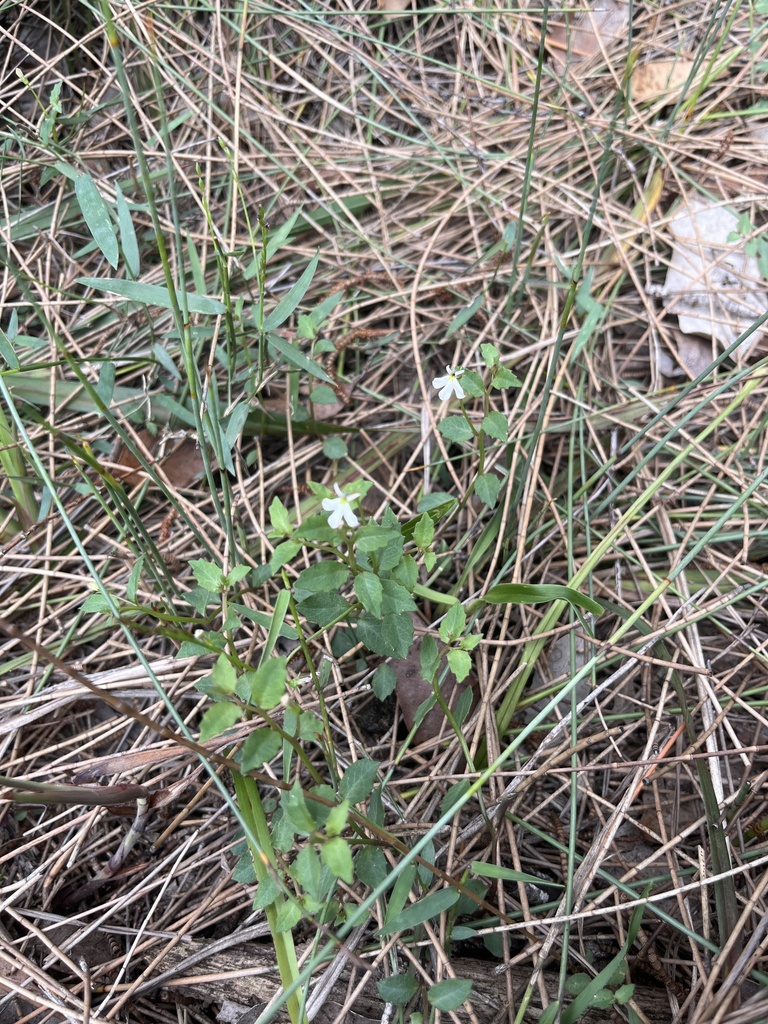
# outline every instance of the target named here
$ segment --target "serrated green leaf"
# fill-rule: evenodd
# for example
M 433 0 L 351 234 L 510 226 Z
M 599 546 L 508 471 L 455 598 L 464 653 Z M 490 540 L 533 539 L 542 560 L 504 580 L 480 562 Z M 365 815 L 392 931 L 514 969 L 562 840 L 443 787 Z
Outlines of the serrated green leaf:
M 274 575 L 281 567 L 292 560 L 301 549 L 302 545 L 298 542 L 289 540 L 281 543 L 276 546 L 269 564 L 269 568 Z
M 351 606 L 339 593 L 316 593 L 296 603 L 298 612 L 310 621 L 324 628 L 335 622 L 348 617 Z
M 269 728 L 259 728 L 246 739 L 243 746 L 241 758 L 241 767 L 243 772 L 247 772 L 253 769 L 257 769 L 277 756 L 282 747 L 282 738 L 278 733 Z
M 275 930 L 279 935 L 290 931 L 300 922 L 302 915 L 302 911 L 301 906 L 294 900 L 284 903 L 279 908 L 276 918 Z
M 247 687 L 247 700 L 252 704 L 265 710 L 270 710 L 278 705 L 286 691 L 287 669 L 287 659 L 283 657 L 272 657 L 267 660 L 254 671 L 250 670 L 242 675 L 242 684 Z
M 383 644 L 392 652 L 391 656 L 400 659 L 407 657 L 413 641 L 414 631 L 413 621 L 408 611 L 398 614 L 387 614 L 383 617 L 381 627 L 381 635 Z
M 249 850 L 247 849 L 240 856 L 237 861 L 233 870 L 232 876 L 233 880 L 243 885 L 252 885 L 256 883 L 257 879 L 252 857 Z
M 222 701 L 215 704 L 206 711 L 201 721 L 199 735 L 200 742 L 204 742 L 211 738 L 224 732 L 240 720 L 243 711 L 238 706 L 228 701 Z
M 466 370 L 461 378 L 461 384 L 467 396 L 479 398 L 485 394 L 485 387 L 482 379 L 479 374 L 472 370 Z
M 300 851 L 290 869 L 291 877 L 299 884 L 299 888 L 316 900 L 323 898 L 323 870 L 320 858 L 313 847 L 308 844 Z
M 311 593 L 328 593 L 337 592 L 346 585 L 349 577 L 349 570 L 347 566 L 336 560 L 326 560 L 314 564 L 301 572 L 294 585 L 294 593 L 298 601 L 302 600 L 305 595 Z
M 237 677 L 235 669 L 225 654 L 221 654 L 214 665 L 211 675 L 212 680 L 217 690 L 224 693 L 230 694 L 235 692 L 237 681 Z
M 384 701 L 395 690 L 397 683 L 397 676 L 393 668 L 388 663 L 381 663 L 374 672 L 371 682 L 371 686 L 374 693 L 380 701 Z
M 112 614 L 112 609 L 106 597 L 100 593 L 90 593 L 81 606 L 81 610 L 89 614 Z
M 162 286 L 148 284 L 143 282 L 120 279 L 86 278 L 77 278 L 77 283 L 90 288 L 118 295 L 129 300 L 152 306 L 173 310 L 173 303 L 168 289 Z M 220 315 L 226 312 L 225 304 L 216 299 L 192 293 L 186 293 L 186 303 L 189 312 L 210 315 Z
M 209 561 L 201 559 L 194 559 L 189 562 L 195 578 L 199 585 L 205 590 L 211 593 L 218 593 L 222 591 L 226 584 L 224 575 L 220 567 Z
M 493 473 L 484 473 L 477 476 L 475 484 L 475 492 L 479 499 L 490 508 L 495 507 L 502 484 L 500 478 Z
M 388 918 L 383 927 L 379 930 L 378 934 L 385 935 L 412 929 L 428 920 L 435 918 L 455 904 L 459 898 L 459 893 L 452 889 L 442 889 L 425 897 L 403 910 L 392 918 Z
M 499 366 L 494 373 L 492 380 L 492 386 L 498 390 L 507 389 L 511 387 L 521 387 L 522 383 L 515 374 L 503 366 Z
M 486 366 L 490 369 L 497 365 L 499 360 L 499 353 L 497 348 L 493 344 L 487 343 L 483 343 L 480 347 L 481 353 Z
M 350 806 L 349 801 L 343 800 L 341 803 L 331 808 L 325 823 L 326 832 L 328 836 L 333 836 L 340 835 L 346 827 L 348 821 Z
M 470 996 L 472 988 L 472 981 L 467 979 L 449 978 L 435 984 L 427 991 L 428 1002 L 436 1009 L 447 1012 L 458 1009 Z
M 342 778 L 339 785 L 339 795 L 351 804 L 361 803 L 369 796 L 377 779 L 379 762 L 367 758 L 363 758 L 349 765 Z
M 295 832 L 309 835 L 316 830 L 316 823 L 308 808 L 306 799 L 297 781 L 291 789 L 281 794 L 281 804 L 285 817 L 289 821 Z
M 466 623 L 466 614 L 461 604 L 458 602 L 450 607 L 446 615 L 440 624 L 439 629 L 439 634 L 442 641 L 447 644 L 459 638 L 465 629 Z
M 455 649 L 450 649 L 447 654 L 447 660 L 449 667 L 455 676 L 458 682 L 462 682 L 470 673 L 472 666 L 472 662 L 469 654 L 463 650 Z
M 411 1000 L 418 990 L 418 982 L 411 973 L 405 974 L 392 975 L 377 982 L 377 987 L 380 997 L 384 1002 L 397 1006 L 404 1006 Z
M 402 535 L 399 530 L 395 530 L 375 523 L 370 523 L 363 526 L 358 530 L 355 540 L 357 551 L 369 553 L 384 549 L 392 542 L 402 541 Z
M 449 440 L 456 442 L 464 442 L 470 440 L 473 436 L 472 428 L 465 418 L 461 416 L 449 416 L 439 424 L 438 428 L 440 433 Z
M 271 905 L 280 896 L 281 892 L 279 885 L 272 875 L 266 874 L 259 883 L 253 901 L 253 910 L 261 910 Z
M 354 877 L 352 854 L 348 842 L 339 835 L 322 844 L 320 854 L 323 862 L 337 878 L 348 884 L 352 884 Z
M 433 543 L 435 530 L 433 521 L 429 513 L 425 512 L 416 522 L 413 532 L 413 540 L 419 550 L 425 550 Z
M 75 190 L 77 201 L 86 224 L 96 244 L 111 266 L 116 270 L 119 259 L 119 248 L 117 238 L 107 205 L 94 181 L 88 174 L 82 173 L 75 178 Z
M 495 411 L 490 411 L 484 418 L 482 422 L 483 429 L 488 435 L 501 441 L 507 441 L 509 427 L 507 419 L 501 412 Z
M 283 536 L 288 536 L 292 531 L 292 525 L 289 513 L 279 497 L 275 496 L 270 504 L 269 511 L 270 520 L 273 531 L 277 534 Z
M 627 983 L 617 988 L 614 994 L 614 998 L 617 1005 L 623 1005 L 629 1001 L 634 995 L 635 985 L 632 983 Z
M 557 600 L 563 600 L 570 604 L 584 609 L 596 615 L 602 614 L 604 608 L 597 602 L 566 586 L 552 584 L 548 585 L 524 584 L 500 584 L 491 588 L 482 598 L 488 604 L 534 604 L 551 602 Z
M 226 576 L 226 581 L 229 586 L 234 586 L 246 577 L 251 571 L 251 566 L 247 565 L 239 565 L 233 567 Z
M 393 615 L 402 613 L 416 611 L 416 605 L 411 594 L 405 587 L 391 579 L 385 579 L 381 582 L 383 593 L 383 602 L 382 607 L 384 615 Z
M 356 596 L 366 610 L 376 617 L 380 617 L 382 612 L 383 589 L 381 580 L 372 572 L 362 572 L 355 577 L 354 590 Z

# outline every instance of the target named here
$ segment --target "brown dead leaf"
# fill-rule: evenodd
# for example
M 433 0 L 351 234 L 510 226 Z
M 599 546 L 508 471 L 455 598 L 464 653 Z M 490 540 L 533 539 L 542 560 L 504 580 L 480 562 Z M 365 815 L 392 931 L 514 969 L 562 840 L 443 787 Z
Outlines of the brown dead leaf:
M 138 434 L 139 439 L 155 458 L 173 486 L 177 488 L 189 487 L 201 477 L 203 470 L 202 456 L 195 438 L 185 433 L 181 435 L 164 435 L 160 431 L 155 437 L 146 429 L 142 429 Z M 129 486 L 142 482 L 146 477 L 133 453 L 121 443 L 114 459 L 117 465 L 125 469 L 115 471 L 116 476 Z
M 420 656 L 422 639 L 417 637 L 407 658 L 392 661 L 392 666 L 396 674 L 396 694 L 404 720 L 409 730 L 413 728 L 418 709 L 423 702 L 433 695 L 432 685 L 422 677 Z M 414 737 L 416 744 L 449 736 L 452 730 L 441 707 L 436 704 L 423 719 Z M 453 673 L 449 671 L 442 685 L 441 692 L 449 708 L 454 711 L 460 697 L 469 687 L 467 682 L 459 683 Z M 414 614 L 414 623 L 423 628 L 424 623 Z M 439 643 L 440 650 L 444 650 L 444 645 Z
M 660 60 L 638 65 L 634 68 L 631 78 L 631 95 L 635 102 L 646 102 L 664 98 L 671 102 L 677 101 L 690 75 L 694 62 L 688 59 L 677 58 L 670 60 Z
M 628 4 L 619 0 L 599 0 L 588 10 L 583 10 L 554 24 L 546 39 L 546 45 L 555 63 L 562 67 L 568 64 L 577 64 L 589 59 L 604 50 L 608 50 L 617 42 L 623 38 L 628 20 Z

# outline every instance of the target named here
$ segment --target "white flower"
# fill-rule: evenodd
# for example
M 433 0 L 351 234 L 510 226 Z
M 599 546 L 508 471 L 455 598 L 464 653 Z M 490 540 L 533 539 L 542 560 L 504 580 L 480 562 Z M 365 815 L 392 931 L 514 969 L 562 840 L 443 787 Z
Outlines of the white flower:
M 438 377 L 433 380 L 433 386 L 439 390 L 439 397 L 442 401 L 448 399 L 455 395 L 456 398 L 461 399 L 465 398 L 465 393 L 460 383 L 460 379 L 464 372 L 462 367 L 456 367 L 446 366 L 446 376 Z
M 351 509 L 350 502 L 360 497 L 358 493 L 346 495 L 342 492 L 337 483 L 334 487 L 337 498 L 324 498 L 322 502 L 323 509 L 329 513 L 329 525 L 336 530 L 343 521 L 350 527 L 356 527 L 359 523 L 358 518 Z

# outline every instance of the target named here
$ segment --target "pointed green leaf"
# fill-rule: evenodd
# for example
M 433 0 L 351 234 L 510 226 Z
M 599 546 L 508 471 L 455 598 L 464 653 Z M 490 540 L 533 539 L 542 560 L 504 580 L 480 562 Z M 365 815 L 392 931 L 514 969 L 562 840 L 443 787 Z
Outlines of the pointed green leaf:
M 493 473 L 484 473 L 477 476 L 475 486 L 475 491 L 479 499 L 490 508 L 494 508 L 497 502 L 502 483 L 501 479 Z
M 427 896 L 403 910 L 392 918 L 387 920 L 378 934 L 385 935 L 400 931 L 410 930 L 426 921 L 436 917 L 454 905 L 459 900 L 459 893 L 452 889 L 442 889 Z
M 458 682 L 462 682 L 470 673 L 472 666 L 472 662 L 469 654 L 462 650 L 452 649 L 447 652 L 447 659 L 449 667 L 455 676 Z
M 484 299 L 483 293 L 480 293 L 467 305 L 460 310 L 453 318 L 444 337 L 448 338 L 454 333 L 463 327 L 468 321 L 472 319 L 481 307 Z
M 466 419 L 461 416 L 450 416 L 439 424 L 438 428 L 441 434 L 449 440 L 457 442 L 461 442 L 468 441 L 473 435 L 472 429 Z
M 268 337 L 269 344 L 281 354 L 289 364 L 313 376 L 332 384 L 332 380 L 319 364 L 304 354 L 301 350 L 286 339 L 275 333 L 270 333 Z
M 113 224 L 105 201 L 94 181 L 88 174 L 82 173 L 75 178 L 75 189 L 76 197 L 86 224 L 96 244 L 112 267 L 116 270 L 119 259 L 119 247 Z
M 344 838 L 338 836 L 330 839 L 322 845 L 320 853 L 323 862 L 337 878 L 348 884 L 352 884 L 354 875 L 352 855 L 348 843 Z
M 382 583 L 378 576 L 371 572 L 362 572 L 355 577 L 354 586 L 355 595 L 366 610 L 376 617 L 380 617 L 382 612 L 382 600 L 383 592 Z
M 237 681 L 237 677 L 235 669 L 225 654 L 221 654 L 217 660 L 213 668 L 211 676 L 217 690 L 229 694 L 234 693 Z
M 267 331 L 272 331 L 284 323 L 300 303 L 311 283 L 319 260 L 319 251 L 313 258 L 301 276 L 283 297 L 273 311 L 265 319 L 263 328 Z
M 140 257 L 138 243 L 129 207 L 123 195 L 119 183 L 115 183 L 116 195 L 116 203 L 120 236 L 120 242 L 126 266 L 132 277 L 137 278 L 140 272 Z
M 201 743 L 209 739 L 222 733 L 239 721 L 242 712 L 238 706 L 228 701 L 223 701 L 215 704 L 206 711 L 201 722 L 199 736 Z
M 384 1002 L 398 1006 L 404 1006 L 411 1000 L 418 990 L 418 983 L 415 977 L 410 974 L 399 974 L 384 978 L 377 982 L 377 987 L 380 997 Z
M 376 781 L 379 767 L 379 762 L 367 758 L 363 758 L 349 765 L 342 778 L 339 787 L 339 792 L 343 799 L 348 800 L 350 804 L 356 804 L 365 800 L 371 792 Z
M 211 593 L 216 593 L 221 591 L 225 585 L 225 577 L 220 567 L 206 560 L 200 559 L 193 559 L 189 563 L 193 571 L 194 577 L 203 589 Z
M 552 584 L 548 585 L 524 584 L 501 584 L 491 588 L 483 597 L 484 602 L 491 604 L 529 604 L 546 603 L 558 600 L 563 600 L 570 604 L 584 609 L 596 615 L 602 614 L 604 608 L 597 602 L 566 586 Z
M 472 981 L 467 979 L 449 978 L 432 986 L 427 993 L 428 1001 L 435 1009 L 443 1011 L 452 1011 L 457 1009 L 469 998 L 472 988 Z
M 247 772 L 251 770 L 260 768 L 263 764 L 268 763 L 278 754 L 282 746 L 282 739 L 280 734 L 269 728 L 261 728 L 252 733 L 246 740 L 243 746 L 241 762 L 242 771 Z
M 142 282 L 118 279 L 85 277 L 76 279 L 78 283 L 84 286 L 118 295 L 124 298 L 151 306 L 173 309 L 173 305 L 168 288 Z M 189 312 L 211 315 L 220 315 L 226 312 L 225 304 L 216 299 L 192 293 L 186 293 L 186 301 Z

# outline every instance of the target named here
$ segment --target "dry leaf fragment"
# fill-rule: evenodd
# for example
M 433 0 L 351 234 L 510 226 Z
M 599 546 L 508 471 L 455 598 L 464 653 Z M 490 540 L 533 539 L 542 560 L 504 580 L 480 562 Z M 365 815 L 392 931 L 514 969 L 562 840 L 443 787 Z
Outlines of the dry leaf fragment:
M 628 19 L 628 3 L 617 0 L 599 0 L 587 10 L 583 10 L 564 20 L 554 24 L 546 39 L 546 44 L 555 62 L 561 66 L 580 63 L 611 47 L 625 36 L 625 31 Z
M 377 0 L 377 9 L 387 15 L 395 15 L 403 12 L 411 7 L 411 0 Z
M 659 60 L 636 66 L 631 75 L 631 93 L 633 101 L 641 103 L 663 98 L 671 102 L 677 102 L 689 77 L 694 63 L 691 59 Z
M 177 488 L 185 488 L 191 486 L 202 474 L 204 468 L 201 454 L 196 440 L 188 434 L 167 436 L 161 432 L 154 436 L 146 428 L 138 432 L 138 436 L 142 443 L 156 459 L 172 485 Z M 130 487 L 146 479 L 144 472 L 139 468 L 139 462 L 127 447 L 121 443 L 114 461 L 125 469 L 116 471 L 115 475 Z
M 392 666 L 396 674 L 396 693 L 404 720 L 409 730 L 413 727 L 418 709 L 423 702 L 433 695 L 433 689 L 431 683 L 424 679 L 421 672 L 421 637 L 413 643 L 408 658 L 393 660 Z M 444 712 L 440 706 L 436 704 L 423 719 L 414 737 L 416 744 L 452 735 L 452 731 Z M 450 709 L 454 710 L 462 694 L 469 688 L 467 683 L 459 683 L 453 673 L 449 671 L 441 687 L 442 695 Z M 423 627 L 424 623 L 416 615 L 412 615 L 415 625 Z M 444 645 L 439 643 L 440 650 L 444 650 Z
M 738 237 L 739 219 L 733 211 L 701 197 L 686 198 L 668 225 L 673 241 L 673 253 L 662 294 L 668 301 L 667 310 L 677 314 L 681 331 L 688 334 L 701 334 L 713 338 L 726 348 L 760 316 L 768 309 L 768 295 L 764 289 L 756 258 L 745 255 L 743 240 Z M 742 357 L 747 355 L 762 335 L 763 331 L 756 331 L 742 345 L 739 352 Z

